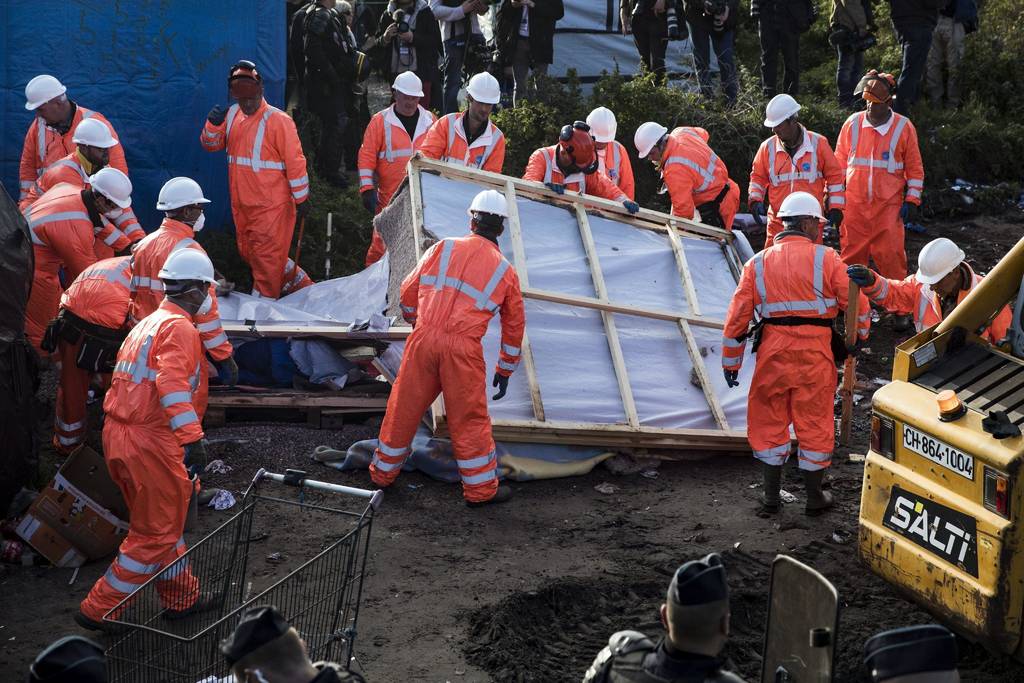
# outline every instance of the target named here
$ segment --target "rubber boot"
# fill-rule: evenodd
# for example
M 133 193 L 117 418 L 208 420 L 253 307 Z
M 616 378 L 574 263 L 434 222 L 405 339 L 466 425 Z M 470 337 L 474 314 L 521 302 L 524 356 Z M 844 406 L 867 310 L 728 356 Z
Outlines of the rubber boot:
M 826 469 L 812 471 L 804 470 L 803 473 L 807 497 L 805 513 L 810 516 L 815 516 L 821 514 L 825 511 L 833 506 L 834 502 L 832 494 L 822 490 L 822 483 Z
M 471 508 L 481 507 L 506 502 L 512 498 L 512 490 L 510 487 L 503 485 L 499 485 L 494 496 L 489 499 L 482 501 L 466 501 L 466 505 Z
M 766 512 L 774 513 L 779 511 L 781 505 L 780 492 L 782 473 L 783 467 L 762 463 L 763 483 L 763 491 L 760 497 L 762 509 Z

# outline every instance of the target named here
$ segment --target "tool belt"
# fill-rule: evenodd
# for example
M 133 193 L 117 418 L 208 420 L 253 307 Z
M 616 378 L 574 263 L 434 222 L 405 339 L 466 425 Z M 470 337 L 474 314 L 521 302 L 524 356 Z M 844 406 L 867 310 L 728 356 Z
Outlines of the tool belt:
M 712 227 L 725 228 L 725 222 L 720 212 L 720 208 L 721 204 L 729 190 L 729 183 L 727 179 L 720 191 L 713 200 L 704 203 L 696 207 L 701 216 L 701 220 L 704 224 Z
M 737 340 L 743 341 L 749 338 L 752 342 L 751 352 L 756 353 L 760 345 L 765 324 L 788 327 L 808 326 L 828 327 L 831 333 L 830 346 L 834 361 L 837 365 L 841 365 L 849 355 L 843 336 L 836 331 L 833 325 L 833 318 L 817 318 L 793 316 L 763 317 L 749 329 L 747 333 Z
M 61 309 L 57 317 L 50 322 L 45 331 L 41 346 L 45 351 L 52 352 L 56 350 L 59 340 L 71 345 L 81 344 L 76 358 L 76 366 L 89 372 L 108 373 L 113 372 L 117 352 L 127 335 L 127 331 L 105 327 L 86 321 L 66 309 Z

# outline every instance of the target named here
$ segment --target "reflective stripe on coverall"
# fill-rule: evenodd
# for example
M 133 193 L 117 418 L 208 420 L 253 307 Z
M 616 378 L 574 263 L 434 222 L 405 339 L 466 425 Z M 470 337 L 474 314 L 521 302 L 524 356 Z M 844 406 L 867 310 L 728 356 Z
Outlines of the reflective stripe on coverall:
M 424 413 L 440 392 L 443 396 L 452 443 L 466 501 L 486 501 L 494 496 L 498 486 L 496 455 L 487 408 L 486 370 L 481 340 L 494 313 L 500 311 L 502 335 L 496 372 L 509 377 L 518 365 L 525 321 L 523 303 L 517 274 L 494 243 L 484 237 L 473 235 L 441 241 L 432 246 L 402 284 L 400 303 L 403 317 L 416 327 L 407 340 L 398 376 L 391 393 L 370 471 L 375 484 L 386 487 L 395 481 L 410 450 L 412 440 Z
M 157 310 L 164 298 L 163 284 L 159 277 L 159 273 L 170 254 L 182 248 L 197 249 L 205 254 L 205 250 L 193 239 L 194 233 L 191 225 L 166 217 L 158 229 L 139 242 L 132 255 L 131 301 L 129 313 L 133 321 L 139 321 Z M 232 348 L 220 321 L 215 286 L 209 288 L 210 296 L 206 303 L 194 316 L 204 347 L 215 361 L 221 361 L 231 356 Z
M 377 214 L 386 206 L 406 175 L 408 161 L 422 144 L 429 129 L 434 122 L 434 115 L 421 106 L 417 106 L 419 114 L 413 140 L 410 140 L 407 130 L 394 112 L 394 104 L 375 114 L 368 125 L 358 154 L 359 184 L 360 193 L 377 189 Z M 385 244 L 374 228 L 372 235 L 372 242 L 365 259 L 365 265 L 369 266 L 379 260 L 386 251 Z
M 19 168 L 19 176 L 20 188 L 19 203 L 51 164 L 76 151 L 77 145 L 73 141 L 74 132 L 78 124 L 85 118 L 93 118 L 105 124 L 113 138 L 118 139 L 116 132 L 108 120 L 101 114 L 77 105 L 68 132 L 62 135 L 48 125 L 42 117 L 36 116 L 26 133 Z M 129 175 L 123 146 L 119 143 L 109 149 L 109 165 Z
M 775 236 L 784 229 L 781 219 L 777 218 L 776 214 L 782 202 L 789 194 L 799 191 L 808 192 L 822 203 L 823 213 L 830 209 L 845 210 L 845 191 L 843 173 L 826 138 L 801 126 L 803 133 L 803 142 L 792 157 L 775 134 L 762 143 L 754 158 L 748 188 L 748 203 L 765 202 L 768 206 L 768 223 L 765 244 L 770 246 Z M 822 243 L 820 233 L 817 242 Z
M 607 144 L 603 150 L 597 150 L 599 169 L 623 191 L 630 200 L 635 200 L 635 181 L 631 161 L 625 147 L 620 143 L 614 140 Z
M 724 185 L 728 184 L 729 188 L 720 205 L 719 210 L 725 230 L 731 230 L 734 218 L 739 206 L 739 188 L 729 177 L 725 164 L 708 145 L 709 135 L 705 129 L 696 127 L 677 127 L 668 136 L 660 161 L 662 179 L 670 195 L 673 215 L 690 219 L 694 214 L 696 207 L 714 200 L 720 193 Z
M 871 301 L 891 312 L 901 314 L 912 314 L 917 333 L 941 322 L 943 316 L 940 298 L 929 286 L 917 281 L 916 276 L 912 275 L 903 280 L 893 280 L 877 277 L 875 283 L 863 290 Z M 998 344 L 1006 339 L 1013 315 L 1008 305 L 1004 305 L 980 335 L 993 344 Z M 970 287 L 960 291 L 957 297 L 957 305 L 982 281 L 983 276 L 976 274 L 968 264 L 964 263 L 971 277 Z
M 847 119 L 839 135 L 836 148 L 836 158 L 845 172 L 847 206 L 840 232 L 842 259 L 849 264 L 867 264 L 873 258 L 878 270 L 885 278 L 900 280 L 907 276 L 907 259 L 904 247 L 904 226 L 899 214 L 903 201 L 920 206 L 924 182 L 924 174 L 916 130 L 908 118 L 894 112 L 889 122 L 881 127 L 885 132 L 869 125 L 865 128 L 866 114 L 858 111 Z
M 111 476 L 122 492 L 130 513 L 130 531 L 120 546 L 118 555 L 81 604 L 81 613 L 97 621 L 155 574 L 168 566 L 174 566 L 156 586 L 162 606 L 177 611 L 193 606 L 201 589 L 187 561 L 179 560 L 186 550 L 182 535 L 193 486 L 183 463 L 183 445 L 202 439 L 201 419 L 206 407 L 207 377 L 201 342 L 190 316 L 166 298 L 155 312 L 139 323 L 129 334 L 117 356 L 111 387 L 104 402 L 105 422 L 103 433 L 104 456 Z
M 255 291 L 266 297 L 277 298 L 281 295 L 285 269 L 296 221 L 296 205 L 308 200 L 309 188 L 306 162 L 294 123 L 288 115 L 263 101 L 253 115 L 247 117 L 236 104 L 230 107 L 224 122 L 217 126 L 207 121 L 199 139 L 206 150 L 212 152 L 226 148 L 227 154 L 231 204 L 239 253 L 252 270 Z
M 770 465 L 783 465 L 789 457 L 791 423 L 799 443 L 799 468 L 806 470 L 817 470 L 829 467 L 834 444 L 834 422 L 833 409 L 837 375 L 830 343 L 831 333 L 827 327 L 764 325 L 748 399 L 748 438 L 756 458 Z M 756 311 L 762 317 L 800 317 L 833 319 L 847 304 L 849 282 L 845 265 L 833 249 L 813 243 L 806 235 L 786 231 L 777 237 L 773 246 L 757 254 L 745 264 L 738 287 L 728 309 L 723 336 L 723 367 L 727 370 L 740 370 L 746 342 L 736 340 L 745 335 Z M 870 308 L 866 297 L 862 293 L 859 300 L 858 335 L 862 340 L 867 338 L 870 326 Z
M 85 321 L 112 330 L 117 330 L 126 327 L 131 273 L 130 258 L 126 256 L 98 261 L 84 270 L 61 296 L 60 306 Z M 87 433 L 87 414 L 86 407 L 91 373 L 78 367 L 76 363 L 82 341 L 72 344 L 61 337 L 58 341 L 58 352 L 61 364 L 55 411 L 53 446 L 58 453 L 67 455 L 83 442 Z
M 526 180 L 560 184 L 567 190 L 599 197 L 618 202 L 628 201 L 627 195 L 603 173 L 598 170 L 591 174 L 575 173 L 566 176 L 556 163 L 557 144 L 535 150 L 531 155 L 522 178 Z
M 495 173 L 501 173 L 505 155 L 505 138 L 502 132 L 493 122 L 489 120 L 483 133 L 468 146 L 462 120 L 465 112 L 450 114 L 440 117 L 430 128 L 419 150 L 425 157 L 478 168 Z

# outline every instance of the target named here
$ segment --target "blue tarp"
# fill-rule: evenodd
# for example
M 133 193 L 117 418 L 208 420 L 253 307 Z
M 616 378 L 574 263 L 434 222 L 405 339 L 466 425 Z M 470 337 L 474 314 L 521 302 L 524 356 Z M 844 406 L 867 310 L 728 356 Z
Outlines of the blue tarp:
M 108 117 L 123 143 L 134 188 L 133 205 L 144 227 L 151 232 L 163 217 L 154 208 L 159 187 L 172 176 L 193 176 L 214 203 L 208 209 L 207 226 L 215 227 L 230 223 L 225 154 L 208 154 L 199 144 L 199 133 L 213 104 L 228 104 L 226 81 L 229 67 L 241 58 L 255 61 L 263 75 L 267 100 L 279 108 L 283 103 L 286 51 L 286 2 L 275 0 L 0 0 L 0 177 L 11 196 L 18 197 L 18 166 L 25 135 L 34 115 L 24 109 L 24 87 L 31 78 L 44 72 L 54 75 L 65 84 L 71 99 Z

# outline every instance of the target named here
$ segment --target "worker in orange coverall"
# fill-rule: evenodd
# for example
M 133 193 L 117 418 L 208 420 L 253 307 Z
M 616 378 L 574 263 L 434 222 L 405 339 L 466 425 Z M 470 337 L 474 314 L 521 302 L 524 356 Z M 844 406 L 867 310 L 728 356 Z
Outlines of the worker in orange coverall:
M 857 283 L 872 302 L 892 312 L 912 315 L 918 333 L 939 323 L 984 279 L 965 262 L 965 252 L 947 238 L 939 238 L 924 245 L 918 257 L 918 272 L 902 280 L 892 280 L 881 277 L 864 265 L 852 265 L 847 270 L 850 279 Z M 1013 316 L 1012 310 L 1005 304 L 979 334 L 993 344 L 999 344 L 1006 340 Z
M 62 183 L 54 186 L 25 210 L 24 215 L 29 227 L 34 250 L 34 266 L 33 285 L 26 309 L 25 332 L 30 342 L 45 359 L 46 354 L 40 346 L 45 329 L 57 313 L 63 288 L 60 275 L 62 268 L 66 283 L 72 281 L 97 259 L 93 242 L 98 239 L 116 250 L 126 249 L 130 243 L 127 237 L 103 218 L 102 214 L 130 206 L 132 188 L 129 179 L 119 170 L 108 167 L 91 176 L 87 188 Z
M 126 256 L 99 261 L 86 268 L 62 294 L 58 316 L 47 328 L 42 345 L 47 352 L 58 351 L 61 364 L 55 412 L 53 446 L 60 455 L 68 455 L 84 441 L 88 431 L 86 407 L 91 376 L 96 373 L 110 373 L 118 350 L 128 330 L 129 289 L 131 277 L 131 258 Z
M 832 506 L 832 494 L 822 491 L 823 472 L 830 466 L 834 442 L 834 399 L 837 383 L 836 358 L 832 349 L 833 319 L 848 306 L 849 282 L 845 265 L 833 249 L 813 242 L 825 221 L 819 200 L 807 192 L 795 192 L 784 200 L 777 214 L 787 228 L 775 238 L 774 244 L 747 261 L 725 319 L 722 360 L 725 378 L 730 387 L 736 386 L 748 335 L 753 337 L 757 358 L 748 398 L 747 436 L 756 458 L 762 462 L 764 485 L 762 504 L 767 512 L 779 511 L 782 467 L 790 456 L 790 425 L 794 428 L 798 444 L 798 462 L 807 490 L 806 514 L 815 515 Z M 870 326 L 870 309 L 866 296 L 859 294 L 858 334 L 861 341 L 867 338 Z M 760 318 L 751 335 L 747 329 L 756 311 Z
M 622 203 L 630 213 L 636 213 L 640 207 L 600 170 L 596 152 L 596 145 L 588 124 L 580 120 L 562 127 L 557 144 L 535 150 L 530 157 L 522 179 L 541 182 L 559 195 L 568 190 L 599 197 Z
M 370 471 L 373 482 L 385 488 L 394 482 L 410 452 L 412 441 L 423 414 L 439 394 L 443 394 L 452 443 L 467 505 L 473 507 L 507 501 L 511 496 L 511 488 L 498 485 L 496 454 L 487 407 L 486 372 L 481 340 L 494 313 L 500 311 L 502 332 L 500 354 L 491 385 L 498 388 L 494 401 L 505 396 L 508 380 L 520 361 L 525 318 L 518 276 L 500 251 L 497 243 L 509 211 L 503 193 L 489 189 L 476 195 L 469 208 L 471 236 L 445 239 L 432 246 L 402 283 L 400 305 L 404 318 L 416 328 L 407 340 L 398 377 L 391 393 Z
M 448 114 L 439 118 L 430 128 L 420 150 L 425 157 L 473 167 L 501 174 L 505 155 L 505 138 L 502 132 L 490 119 L 491 110 L 500 100 L 500 87 L 496 79 L 486 71 L 472 76 L 467 86 L 467 108 L 464 112 Z
M 631 200 L 635 200 L 635 181 L 630 158 L 624 145 L 616 141 L 617 122 L 613 112 L 605 107 L 597 107 L 587 116 L 586 122 L 590 127 L 596 143 L 599 166 L 599 170 L 609 177 L 626 195 Z
M 117 356 L 112 382 L 104 402 L 103 450 L 109 473 L 122 492 L 130 513 L 130 529 L 108 571 L 95 583 L 74 617 L 78 624 L 91 630 L 111 630 L 101 618 L 156 574 L 162 572 L 156 586 L 166 619 L 179 619 L 212 606 L 208 596 L 201 596 L 199 583 L 186 560 L 180 559 L 187 549 L 182 535 L 193 487 L 185 462 L 204 461 L 206 456 L 201 422 L 207 401 L 206 363 L 194 316 L 210 295 L 209 286 L 215 283 L 213 266 L 203 252 L 184 248 L 171 255 L 160 273 L 166 296 L 158 309 L 131 330 Z
M 252 269 L 254 295 L 275 298 L 281 297 L 286 284 L 295 277 L 293 266 L 291 279 L 285 275 L 289 265 L 288 255 L 297 217 L 304 219 L 309 211 L 309 183 L 305 158 L 294 123 L 288 115 L 267 103 L 263 97 L 262 77 L 252 62 L 242 60 L 231 68 L 228 81 L 229 93 L 238 102 L 227 109 L 217 104 L 210 112 L 200 138 L 203 147 L 210 152 L 227 149 L 230 195 L 239 253 Z
M 164 298 L 163 284 L 159 274 L 171 254 L 181 249 L 191 249 L 206 255 L 205 250 L 194 238 L 196 232 L 202 230 L 205 222 L 204 206 L 209 203 L 198 184 L 190 178 L 176 177 L 166 182 L 159 193 L 156 208 L 165 212 L 165 217 L 158 229 L 139 242 L 132 255 L 131 303 L 129 312 L 133 321 L 141 320 L 158 309 Z M 215 287 L 210 286 L 210 295 L 194 316 L 205 349 L 216 364 L 222 380 L 227 384 L 236 384 L 238 369 L 232 355 L 232 347 L 221 324 Z
M 377 214 L 386 206 L 405 177 L 408 161 L 422 144 L 434 120 L 433 114 L 418 104 L 423 94 L 422 82 L 413 71 L 405 71 L 395 78 L 392 88 L 394 100 L 392 105 L 374 115 L 367 126 L 358 156 L 358 164 L 360 181 L 359 189 L 364 207 L 371 213 Z M 387 249 L 378 232 L 374 228 L 371 245 L 364 260 L 368 267 L 379 260 Z
M 705 129 L 697 127 L 678 127 L 671 131 L 656 122 L 646 122 L 636 129 L 634 140 L 640 159 L 648 158 L 659 170 L 672 202 L 672 215 L 700 221 L 707 225 L 730 230 L 739 206 L 739 187 L 730 178 L 725 164 L 708 145 L 709 135 Z
M 866 111 L 852 114 L 843 125 L 837 141 L 836 156 L 845 173 L 847 205 L 843 226 L 840 233 L 842 258 L 848 265 L 865 264 L 873 258 L 879 272 L 886 278 L 900 280 L 907 276 L 907 260 L 904 245 L 904 223 L 915 219 L 922 197 L 924 174 L 916 130 L 908 118 L 892 111 L 891 105 L 896 86 L 894 76 L 872 70 L 861 81 L 856 91 L 866 102 Z M 909 327 L 909 317 L 899 322 L 901 327 Z
M 26 133 L 19 167 L 20 199 L 24 197 L 50 165 L 73 152 L 75 145 L 73 137 L 78 125 L 84 120 L 93 119 L 102 122 L 116 140 L 117 136 L 111 124 L 103 115 L 79 105 L 67 97 L 65 86 L 51 75 L 39 75 L 29 81 L 25 90 L 26 100 L 25 109 L 35 112 L 36 118 Z M 118 143 L 110 148 L 109 165 L 129 175 L 122 144 Z
M 776 96 L 767 104 L 764 125 L 772 130 L 773 136 L 762 142 L 753 160 L 748 189 L 748 205 L 755 220 L 763 226 L 763 215 L 768 216 L 765 246 L 770 246 L 775 236 L 783 229 L 782 222 L 776 214 L 784 198 L 796 191 L 807 192 L 820 199 L 831 224 L 837 229 L 841 227 L 845 202 L 843 170 L 838 163 L 827 139 L 823 136 L 807 129 L 799 122 L 798 115 L 801 107 L 792 96 L 783 93 Z M 821 235 L 815 241 L 822 243 Z

